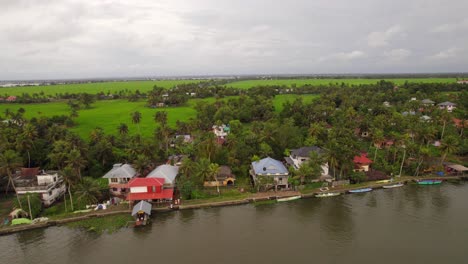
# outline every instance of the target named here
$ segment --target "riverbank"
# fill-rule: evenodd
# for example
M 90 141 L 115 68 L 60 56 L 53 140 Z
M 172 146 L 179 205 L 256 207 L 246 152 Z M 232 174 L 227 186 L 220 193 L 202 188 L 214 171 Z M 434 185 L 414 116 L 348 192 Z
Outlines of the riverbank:
M 313 198 L 316 194 L 321 193 L 320 188 L 301 191 L 285 191 L 258 193 L 255 193 L 248 195 L 244 198 L 234 199 L 230 200 L 216 201 L 215 202 L 207 200 L 191 201 L 190 204 L 185 205 L 183 204 L 173 209 L 167 208 L 153 208 L 153 212 L 166 212 L 178 210 L 189 210 L 205 208 L 230 206 L 267 201 L 275 201 L 279 198 L 283 198 L 295 196 L 299 196 L 302 198 Z M 45 222 L 34 224 L 9 227 L 0 229 L 0 236 L 7 235 L 28 230 L 60 225 L 64 225 L 69 223 L 82 221 L 116 215 L 123 214 L 127 214 L 131 213 L 131 209 L 117 209 L 119 210 L 107 211 L 100 211 L 81 214 L 77 216 L 49 220 Z M 366 188 L 379 189 L 390 183 L 365 182 L 361 184 L 348 185 L 334 188 L 330 188 L 330 192 L 346 193 L 350 190 L 362 188 Z M 468 176 L 456 176 L 434 177 L 411 177 L 407 176 L 405 177 L 395 178 L 394 182 L 400 182 L 406 184 L 424 179 L 433 179 L 449 181 L 453 181 L 468 180 Z

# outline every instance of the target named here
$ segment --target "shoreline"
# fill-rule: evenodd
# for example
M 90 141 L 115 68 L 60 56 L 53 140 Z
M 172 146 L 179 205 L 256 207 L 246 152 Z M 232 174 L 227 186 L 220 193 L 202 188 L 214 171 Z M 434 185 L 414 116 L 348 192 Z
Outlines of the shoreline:
M 274 195 L 263 195 L 256 198 L 254 194 L 250 197 L 217 202 L 204 202 L 186 205 L 180 205 L 172 209 L 168 208 L 155 208 L 151 210 L 154 212 L 166 212 L 182 210 L 189 210 L 207 208 L 240 205 L 258 202 L 262 201 L 275 200 L 279 198 L 285 198 L 295 196 L 300 196 L 301 199 L 310 198 L 315 198 L 315 194 L 322 193 L 319 189 L 313 189 L 309 192 L 303 194 L 299 191 L 278 192 L 270 193 Z M 69 223 L 95 218 L 99 218 L 118 214 L 131 213 L 132 209 L 126 209 L 124 210 L 120 210 L 94 213 L 54 220 L 49 220 L 45 222 L 35 224 L 14 226 L 0 229 L 0 236 L 4 236 L 24 231 L 63 225 Z M 345 194 L 350 190 L 364 188 L 381 189 L 390 183 L 384 183 L 368 182 L 370 183 L 358 184 L 357 186 L 349 185 L 335 188 L 331 188 L 328 192 L 337 192 L 341 194 Z M 434 177 L 415 177 L 410 176 L 406 177 L 403 177 L 399 180 L 394 180 L 394 183 L 400 182 L 406 184 L 410 182 L 415 182 L 422 179 L 428 179 L 452 181 L 464 181 L 468 180 L 468 176 L 456 176 Z

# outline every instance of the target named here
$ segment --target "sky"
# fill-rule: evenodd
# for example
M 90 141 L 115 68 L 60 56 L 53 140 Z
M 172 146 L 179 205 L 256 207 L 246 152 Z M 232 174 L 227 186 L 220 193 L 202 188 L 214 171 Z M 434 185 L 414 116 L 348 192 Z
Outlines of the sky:
M 127 1 L 107 0 L 0 0 L 0 80 L 160 76 L 201 75 L 274 74 L 406 73 L 468 72 L 468 1 L 464 0 L 234 0 L 138 0 Z

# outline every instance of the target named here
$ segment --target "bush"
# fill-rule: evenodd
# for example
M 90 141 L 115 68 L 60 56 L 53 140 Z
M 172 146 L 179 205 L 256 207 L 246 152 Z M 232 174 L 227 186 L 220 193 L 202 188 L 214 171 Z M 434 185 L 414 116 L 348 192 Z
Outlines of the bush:
M 42 210 L 42 202 L 40 198 L 40 195 L 36 193 L 27 193 L 24 195 L 20 196 L 21 207 L 18 203 L 17 199 L 14 200 L 14 205 L 18 208 L 22 207 L 21 208 L 26 212 L 29 214 L 28 197 L 29 195 L 29 199 L 31 210 L 32 218 L 36 218 Z

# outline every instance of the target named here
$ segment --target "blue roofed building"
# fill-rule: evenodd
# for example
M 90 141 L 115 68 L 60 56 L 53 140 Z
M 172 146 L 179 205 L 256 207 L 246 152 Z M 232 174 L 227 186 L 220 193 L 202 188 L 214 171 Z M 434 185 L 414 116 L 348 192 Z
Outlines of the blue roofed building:
M 288 177 L 289 179 L 289 173 L 288 169 L 284 166 L 282 162 L 268 157 L 258 161 L 252 162 L 251 167 L 250 173 L 253 179 L 255 185 L 259 184 L 260 178 L 270 178 L 273 185 L 277 188 L 281 189 L 285 189 L 289 188 Z

